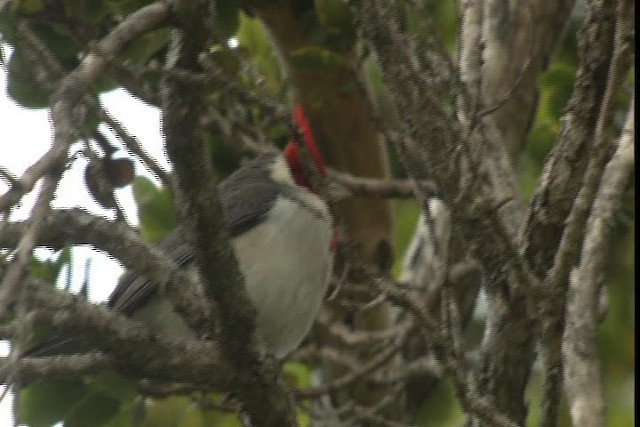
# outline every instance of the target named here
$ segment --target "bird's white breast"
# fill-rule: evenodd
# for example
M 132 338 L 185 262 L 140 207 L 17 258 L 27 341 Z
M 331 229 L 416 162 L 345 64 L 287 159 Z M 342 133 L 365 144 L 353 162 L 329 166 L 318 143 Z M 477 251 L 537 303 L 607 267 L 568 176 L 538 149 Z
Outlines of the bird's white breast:
M 298 346 L 310 328 L 319 310 L 329 282 L 332 259 L 331 247 L 332 229 L 331 217 L 325 204 L 317 196 L 298 188 L 291 198 L 279 198 L 274 205 L 266 221 L 234 239 L 234 245 L 247 286 L 248 293 L 257 309 L 257 327 L 268 348 L 278 357 L 282 357 Z

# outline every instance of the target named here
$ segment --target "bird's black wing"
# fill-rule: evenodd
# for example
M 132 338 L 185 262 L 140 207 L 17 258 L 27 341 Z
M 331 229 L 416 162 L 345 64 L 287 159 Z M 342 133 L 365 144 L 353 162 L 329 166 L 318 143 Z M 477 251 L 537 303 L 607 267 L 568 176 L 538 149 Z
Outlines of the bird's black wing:
M 136 309 L 145 304 L 148 300 L 156 291 L 156 285 L 145 277 L 134 271 L 127 271 L 120 279 L 117 286 L 111 294 L 108 300 L 108 306 L 112 309 L 127 315 L 131 315 Z M 182 227 L 178 227 L 169 233 L 156 247 L 170 257 L 180 267 L 187 267 L 193 260 L 193 253 L 185 238 L 185 233 Z
M 226 225 L 231 237 L 237 236 L 257 225 L 264 220 L 277 199 L 278 193 L 282 191 L 282 186 L 273 182 L 269 176 L 270 171 L 265 168 L 265 164 L 270 164 L 263 158 L 259 158 L 248 163 L 221 183 L 219 189 L 224 212 Z
M 219 186 L 219 193 L 221 200 L 225 222 L 232 238 L 239 235 L 263 221 L 272 207 L 278 193 L 279 187 L 268 181 L 269 170 L 264 167 L 266 159 L 262 158 L 249 162 L 222 182 Z M 130 316 L 156 292 L 156 285 L 145 277 L 131 271 L 124 274 L 109 299 L 109 307 Z M 193 262 L 193 252 L 186 240 L 184 229 L 179 227 L 170 233 L 158 244 L 158 248 L 167 254 L 181 267 L 185 267 Z

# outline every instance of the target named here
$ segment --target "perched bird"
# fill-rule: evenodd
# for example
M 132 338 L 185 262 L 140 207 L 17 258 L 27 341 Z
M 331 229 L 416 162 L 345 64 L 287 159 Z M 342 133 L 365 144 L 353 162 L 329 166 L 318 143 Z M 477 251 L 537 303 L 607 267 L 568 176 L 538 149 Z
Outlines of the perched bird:
M 319 310 L 327 289 L 331 272 L 333 254 L 332 247 L 334 235 L 332 220 L 328 207 L 306 174 L 297 141 L 291 139 L 282 153 L 261 155 L 244 165 L 219 184 L 219 194 L 223 206 L 226 222 L 240 267 L 245 279 L 248 294 L 257 310 L 256 327 L 266 346 L 275 356 L 281 358 L 297 347 L 307 334 Z M 157 292 L 157 285 L 135 272 L 126 272 L 108 300 L 108 307 L 132 318 L 146 322 L 151 328 L 173 336 L 187 336 L 192 333 L 181 317 L 174 311 L 171 303 Z M 194 262 L 193 250 L 186 241 L 184 231 L 179 226 L 157 245 L 180 265 L 185 268 Z M 301 136 L 300 141 L 306 149 L 319 177 L 326 176 L 325 166 L 315 144 L 311 127 L 301 107 L 296 106 L 294 119 Z M 73 339 L 58 339 L 44 343 L 25 355 L 34 356 L 68 353 L 71 347 L 78 348 Z

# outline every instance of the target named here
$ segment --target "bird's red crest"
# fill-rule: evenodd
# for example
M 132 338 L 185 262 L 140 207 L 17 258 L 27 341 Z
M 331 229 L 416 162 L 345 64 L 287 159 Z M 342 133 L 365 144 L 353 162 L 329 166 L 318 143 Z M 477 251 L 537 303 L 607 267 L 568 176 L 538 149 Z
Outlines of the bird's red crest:
M 302 140 L 312 159 L 316 168 L 322 177 L 326 177 L 326 169 L 321 156 L 315 144 L 314 137 L 311 127 L 307 118 L 304 113 L 302 106 L 298 104 L 294 110 L 294 120 L 295 124 L 299 129 L 302 135 Z M 295 141 L 289 141 L 284 151 L 284 155 L 291 170 L 292 175 L 297 183 L 308 188 L 313 191 L 312 186 L 308 179 L 305 175 L 302 166 L 298 148 Z

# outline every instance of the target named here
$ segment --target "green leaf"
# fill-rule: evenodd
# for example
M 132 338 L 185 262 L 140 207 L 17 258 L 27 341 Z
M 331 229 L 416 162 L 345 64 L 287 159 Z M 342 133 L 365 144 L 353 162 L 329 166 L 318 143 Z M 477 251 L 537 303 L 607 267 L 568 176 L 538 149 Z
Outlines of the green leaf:
M 312 425 L 311 422 L 311 417 L 308 410 L 298 409 L 297 408 L 296 413 L 298 424 L 299 426 L 304 427 L 308 427 Z
M 240 63 L 237 55 L 232 52 L 228 47 L 224 46 L 217 45 L 214 49 L 212 53 L 213 58 L 216 62 L 223 70 L 228 76 L 233 76 L 238 74 L 240 70 Z
M 216 3 L 216 16 L 218 27 L 217 29 L 224 38 L 229 38 L 237 32 L 240 20 L 239 15 L 239 2 L 236 0 L 218 0 Z
M 353 16 L 347 3 L 341 0 L 315 0 L 315 8 L 320 22 L 326 29 L 330 33 L 341 33 L 353 30 Z
M 71 263 L 71 251 L 70 247 L 65 247 L 58 255 L 58 256 L 53 259 L 42 261 L 33 256 L 30 261 L 30 272 L 33 276 L 41 279 L 49 283 L 54 284 L 56 281 L 63 267 Z
M 18 420 L 20 424 L 26 424 L 32 427 L 48 427 L 64 419 L 70 409 L 80 399 L 85 395 L 86 387 L 81 380 L 73 379 L 75 380 L 49 380 L 45 382 L 33 384 L 20 391 L 19 395 L 18 414 Z
M 409 244 L 414 232 L 420 212 L 420 207 L 417 201 L 413 200 L 399 200 L 394 203 L 394 211 L 396 219 L 395 232 L 395 241 L 396 253 L 400 254 L 404 254 Z M 394 263 L 393 270 L 394 274 L 399 274 L 401 270 L 403 260 L 401 256 L 397 256 Z
M 23 107 L 33 109 L 48 107 L 51 92 L 41 87 L 33 75 L 29 61 L 24 57 L 21 49 L 16 48 L 9 60 L 8 71 L 7 94 L 18 104 Z
M 136 11 L 147 4 L 151 3 L 151 0 L 103 0 L 114 16 L 126 16 Z
M 31 28 L 48 47 L 59 61 L 65 70 L 72 70 L 78 63 L 78 54 L 84 47 L 79 44 L 75 35 L 67 24 L 53 20 L 48 21 L 35 21 L 31 24 Z
M 183 415 L 179 422 L 179 427 L 204 427 L 209 424 L 205 424 L 204 413 L 201 408 L 191 401 L 184 410 Z
M 69 380 L 50 380 L 30 386 L 21 391 L 19 405 L 19 418 L 21 423 L 25 423 L 32 427 L 49 426 L 63 420 L 66 427 L 101 426 L 122 413 L 121 405 L 131 408 L 131 402 L 136 396 L 135 389 L 131 382 L 112 373 L 100 373 L 83 381 L 79 379 Z
M 14 0 L 12 5 L 12 9 L 17 12 L 27 14 L 33 14 L 41 11 L 44 7 L 44 0 Z
M 230 427 L 240 427 L 241 423 L 235 413 L 212 411 L 203 411 L 203 426 Z
M 238 427 L 241 425 L 236 414 L 233 412 L 227 412 L 212 410 L 200 410 L 202 419 L 202 425 L 205 426 L 228 427 Z M 226 398 L 216 393 L 209 393 L 205 396 L 202 396 L 203 401 L 209 402 L 212 407 L 221 406 Z
M 142 177 L 136 177 L 133 184 L 133 194 L 137 204 L 139 214 L 141 231 L 144 238 L 153 243 L 160 241 L 168 232 L 175 228 L 177 223 L 173 210 L 172 200 L 168 191 L 164 189 L 156 187 L 149 179 Z
M 144 65 L 152 57 L 162 49 L 167 46 L 170 38 L 170 30 L 167 28 L 163 28 L 144 34 L 136 39 L 123 54 L 123 58 L 133 64 Z
M 99 426 L 108 421 L 118 413 L 120 401 L 97 392 L 91 392 L 83 396 L 70 412 L 64 420 L 64 427 L 76 427 Z
M 96 114 L 90 112 L 86 115 L 83 130 L 87 135 L 93 135 L 101 123 L 101 121 Z
M 559 119 L 570 97 L 574 83 L 576 70 L 574 65 L 560 62 L 552 65 L 540 78 L 540 85 L 542 92 L 541 96 L 540 115 L 542 119 Z
M 113 372 L 105 371 L 87 378 L 86 383 L 92 386 L 99 393 L 117 400 L 125 401 L 126 400 L 133 400 L 137 395 L 137 391 L 136 382 L 135 382 Z
M 88 23 L 96 23 L 96 24 L 100 22 L 109 15 L 110 11 L 108 7 L 105 2 L 98 1 L 92 0 L 86 0 L 85 12 L 83 16 L 83 20 Z
M 174 396 L 168 398 L 151 400 L 146 406 L 147 415 L 143 424 L 144 427 L 173 427 L 181 425 L 180 422 L 186 414 L 192 403 L 189 398 L 182 396 Z
M 528 153 L 537 164 L 542 165 L 545 158 L 552 147 L 559 130 L 559 124 L 556 120 L 539 120 L 529 134 L 528 139 Z
M 133 412 L 134 408 L 137 403 L 136 401 L 125 401 L 120 404 L 118 412 L 112 417 L 101 425 L 101 427 L 125 427 L 136 426 L 140 423 L 136 423 L 133 417 Z
M 118 88 L 119 84 L 107 75 L 101 75 L 92 83 L 92 89 L 96 92 L 101 93 L 110 91 Z
M 51 91 L 41 86 L 34 76 L 32 63 L 25 55 L 22 49 L 16 47 L 8 63 L 8 74 L 7 93 L 15 102 L 24 107 L 34 109 L 47 107 Z M 77 64 L 78 44 L 71 35 L 69 28 L 62 24 L 51 21 L 35 21 L 30 24 L 32 30 L 48 47 L 60 62 L 64 69 L 71 69 Z M 15 27 L 11 22 L 16 17 L 9 14 L 9 23 L 6 22 L 6 13 L 1 13 L 0 18 L 0 25 L 3 31 L 7 30 L 8 40 L 15 38 Z
M 311 386 L 311 370 L 307 365 L 296 362 L 286 362 L 283 368 L 283 376 L 285 380 L 290 386 L 294 386 L 301 389 L 310 388 Z M 299 408 L 296 412 L 297 419 L 300 426 L 307 426 L 311 425 L 311 419 L 308 412 Z
M 240 13 L 240 26 L 236 35 L 240 47 L 255 65 L 265 79 L 267 87 L 277 93 L 281 89 L 283 80 L 278 62 L 264 25 L 257 19 L 250 18 L 246 14 Z
M 311 372 L 308 366 L 301 363 L 293 362 L 286 362 L 283 368 L 283 376 L 288 384 L 300 388 L 307 388 L 311 386 Z
M 17 26 L 18 20 L 14 13 L 11 10 L 11 8 L 5 8 L 0 11 L 0 44 L 4 44 L 6 43 L 10 45 L 15 46 L 17 35 Z M 5 61 L 2 66 L 6 66 L 6 56 L 5 55 Z
M 277 123 L 273 126 L 268 128 L 265 132 L 267 136 L 269 141 L 273 141 L 276 146 L 283 149 L 288 142 L 291 136 L 291 130 L 286 123 Z
M 301 70 L 316 70 L 326 68 L 332 68 L 342 66 L 345 62 L 344 58 L 340 55 L 327 49 L 317 46 L 305 46 L 305 47 L 298 49 L 291 54 L 290 57 L 291 64 L 295 67 Z
M 72 21 L 82 22 L 86 24 L 98 24 L 112 12 L 108 1 L 84 0 L 63 0 L 65 17 Z
M 215 166 L 216 177 L 219 181 L 225 178 L 237 169 L 240 164 L 241 158 L 239 151 L 225 143 L 216 135 L 205 133 L 205 139 L 210 148 L 211 155 Z

